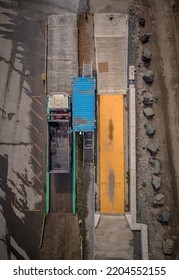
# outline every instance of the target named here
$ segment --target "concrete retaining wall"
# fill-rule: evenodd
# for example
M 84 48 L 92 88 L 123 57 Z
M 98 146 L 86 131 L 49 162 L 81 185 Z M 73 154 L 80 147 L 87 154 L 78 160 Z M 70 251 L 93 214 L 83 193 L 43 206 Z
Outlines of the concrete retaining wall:
M 136 152 L 136 95 L 134 83 L 134 67 L 132 66 L 130 67 L 129 68 L 129 78 L 132 77 L 132 78 L 129 82 L 129 159 L 130 181 L 130 213 L 125 215 L 127 216 L 126 217 L 132 230 L 140 230 L 141 232 L 141 249 L 142 259 L 148 260 L 148 231 L 147 226 L 148 225 L 144 224 L 137 223 L 136 216 L 137 211 L 136 206 Z

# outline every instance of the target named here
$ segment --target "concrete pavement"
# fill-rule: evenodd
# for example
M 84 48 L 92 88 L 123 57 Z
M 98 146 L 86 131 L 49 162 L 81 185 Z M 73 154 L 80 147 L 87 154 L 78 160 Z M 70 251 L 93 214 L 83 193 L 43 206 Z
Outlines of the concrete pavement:
M 35 23 L 29 19 L 25 20 L 21 12 L 15 2 L 7 1 L 0 1 L 0 8 L 1 15 L 0 20 L 0 72 L 2 73 L 0 81 L 0 126 L 1 168 L 0 172 L 1 186 L 1 192 L 0 203 L 1 207 L 0 220 L 1 225 L 0 240 L 0 259 L 29 259 L 38 258 L 38 248 L 41 225 L 42 195 L 43 190 L 44 158 L 43 154 L 44 146 L 43 136 L 45 132 L 42 125 L 44 118 L 45 111 L 43 105 L 45 101 L 44 94 L 44 87 L 40 77 L 44 67 L 44 40 L 41 31 L 40 25 Z

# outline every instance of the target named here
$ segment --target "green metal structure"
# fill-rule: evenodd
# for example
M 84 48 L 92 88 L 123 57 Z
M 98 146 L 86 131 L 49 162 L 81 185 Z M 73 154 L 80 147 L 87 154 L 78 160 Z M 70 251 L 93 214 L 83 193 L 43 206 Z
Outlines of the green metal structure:
M 73 157 L 72 172 L 72 212 L 75 213 L 76 213 L 76 133 L 77 132 L 73 131 Z
M 49 165 L 48 160 L 48 125 L 47 127 L 47 148 L 46 153 L 47 151 L 46 156 L 46 213 L 49 213 L 50 207 L 50 174 L 48 168 L 48 163 Z M 47 116 L 50 112 L 50 110 L 47 105 Z M 47 118 L 49 118 L 48 116 Z M 47 103 L 48 105 L 48 102 Z

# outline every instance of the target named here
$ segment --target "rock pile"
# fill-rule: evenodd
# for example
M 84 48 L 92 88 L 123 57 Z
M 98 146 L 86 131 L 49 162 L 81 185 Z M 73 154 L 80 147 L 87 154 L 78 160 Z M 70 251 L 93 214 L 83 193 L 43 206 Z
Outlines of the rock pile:
M 151 60 L 152 53 L 148 50 L 144 50 L 142 53 L 142 61 L 145 62 L 150 62 Z
M 155 156 L 157 153 L 159 149 L 159 148 L 158 144 L 153 142 L 149 142 L 147 146 L 147 150 L 150 152 L 151 156 Z
M 146 132 L 148 136 L 153 136 L 154 135 L 156 130 L 154 126 L 150 125 L 147 125 L 146 128 Z
M 141 36 L 141 38 L 140 39 L 143 44 L 147 43 L 149 41 L 150 35 L 151 34 L 145 33 Z
M 140 19 L 139 17 L 139 25 L 143 27 L 145 27 L 145 20 L 142 16 Z
M 148 93 L 145 93 L 143 99 L 143 103 L 145 106 L 146 107 L 151 107 L 153 104 L 153 98 L 152 94 Z
M 153 169 L 153 174 L 155 175 L 159 175 L 160 174 L 161 166 L 160 161 L 157 159 L 153 159 L 151 158 L 150 157 L 149 162 Z
M 162 242 L 163 253 L 166 255 L 171 255 L 174 251 L 175 241 L 171 239 L 167 239 Z
M 147 107 L 147 109 L 146 107 L 143 111 L 145 117 L 148 118 L 152 118 L 155 114 L 152 108 Z
M 162 188 L 161 173 L 161 164 L 160 160 L 156 158 L 157 154 L 159 151 L 159 146 L 156 142 L 156 138 L 155 134 L 156 132 L 156 128 L 153 123 L 155 112 L 153 109 L 154 102 L 154 98 L 151 90 L 154 80 L 154 73 L 150 69 L 150 63 L 152 59 L 152 52 L 148 48 L 149 44 L 147 46 L 147 50 L 144 44 L 149 43 L 150 34 L 146 32 L 140 35 L 140 40 L 143 46 L 143 49 L 141 53 L 141 60 L 138 64 L 139 71 L 142 70 L 142 66 L 148 68 L 147 71 L 142 73 L 143 85 L 144 83 L 146 88 L 147 86 L 151 86 L 150 89 L 148 88 L 148 92 L 145 88 L 139 92 L 139 101 L 141 100 L 141 96 L 143 96 L 143 113 L 147 120 L 147 123 L 144 124 L 145 131 L 148 137 L 153 138 L 152 141 L 150 138 L 147 145 L 141 147 L 144 149 L 146 148 L 150 155 L 149 160 L 149 164 L 152 170 L 151 183 L 151 187 L 152 185 L 154 190 L 153 193 L 153 200 L 151 200 L 154 208 L 161 208 L 156 216 L 156 220 L 163 225 L 170 223 L 171 216 L 170 209 L 165 206 L 166 202 L 166 198 L 164 194 L 159 192 Z M 162 242 L 162 247 L 163 253 L 167 255 L 171 255 L 174 251 L 174 240 L 170 239 L 167 239 Z M 145 19 L 141 17 L 139 19 L 139 24 L 141 27 L 145 27 Z M 145 183 L 145 186 L 149 185 Z
M 155 195 L 153 201 L 154 206 L 163 206 L 165 203 L 165 196 L 161 193 L 159 193 Z
M 163 224 L 168 224 L 170 220 L 170 215 L 171 217 L 170 212 L 170 210 L 168 209 L 163 209 L 163 210 L 159 212 L 157 216 L 157 220 Z
M 160 177 L 159 177 L 155 175 L 153 175 L 152 180 L 152 184 L 155 190 L 158 191 L 161 185 L 161 182 Z
M 145 84 L 152 84 L 154 80 L 154 75 L 152 71 L 148 71 L 146 74 L 146 75 L 143 76 L 143 80 L 147 83 Z

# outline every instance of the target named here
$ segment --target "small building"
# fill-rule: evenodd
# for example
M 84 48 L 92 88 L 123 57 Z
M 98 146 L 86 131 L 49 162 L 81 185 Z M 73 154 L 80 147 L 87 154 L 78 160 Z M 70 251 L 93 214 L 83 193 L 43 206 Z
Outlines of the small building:
M 72 128 L 74 132 L 93 132 L 95 128 L 95 78 L 93 77 L 77 77 L 73 78 L 73 85 L 72 106 Z

